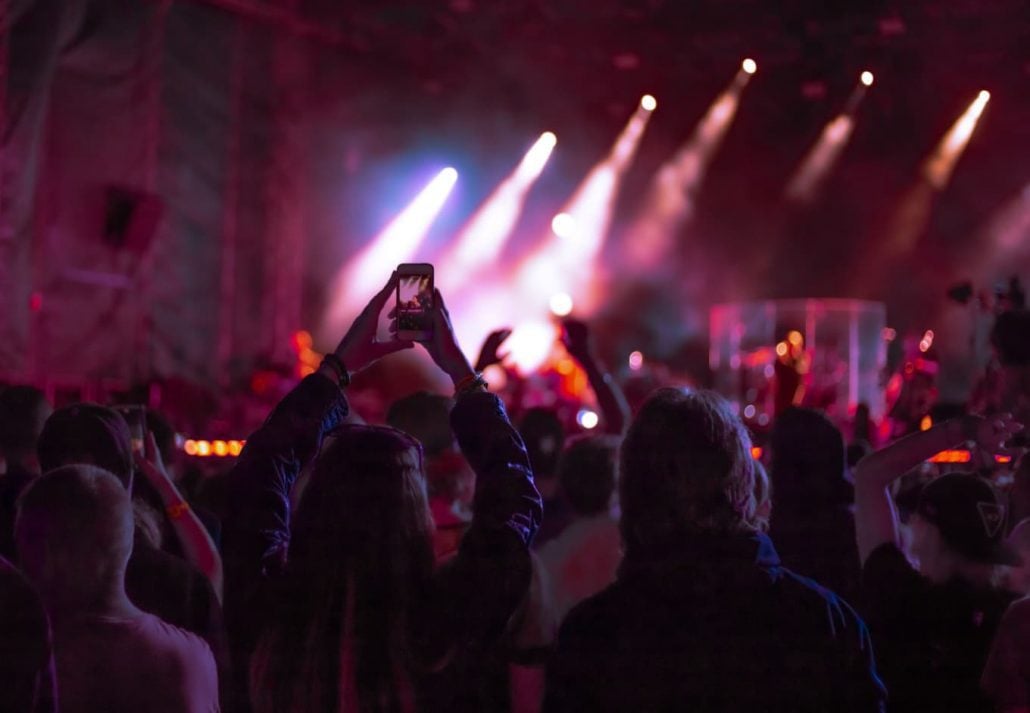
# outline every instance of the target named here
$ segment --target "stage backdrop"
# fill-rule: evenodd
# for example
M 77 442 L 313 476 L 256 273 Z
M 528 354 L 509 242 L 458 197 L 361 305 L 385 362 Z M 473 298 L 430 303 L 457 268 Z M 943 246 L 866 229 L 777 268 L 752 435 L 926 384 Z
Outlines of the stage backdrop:
M 326 43 L 303 38 L 294 29 L 196 2 L 38 0 L 6 3 L 2 53 L 6 70 L 0 215 L 0 376 L 12 380 L 107 378 L 126 382 L 159 374 L 214 384 L 245 373 L 258 361 L 290 362 L 290 336 L 299 326 L 305 215 L 307 65 L 313 52 L 327 52 Z

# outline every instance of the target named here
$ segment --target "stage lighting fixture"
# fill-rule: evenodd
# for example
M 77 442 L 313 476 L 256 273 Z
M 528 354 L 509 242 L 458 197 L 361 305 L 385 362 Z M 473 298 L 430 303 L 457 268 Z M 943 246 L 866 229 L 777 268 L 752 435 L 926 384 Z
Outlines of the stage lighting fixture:
M 757 64 L 752 58 L 748 58 L 742 61 L 742 67 L 743 71 L 750 75 L 756 74 L 757 68 Z
M 597 413 L 589 409 L 581 409 L 577 415 L 577 421 L 582 428 L 589 430 L 596 428 L 599 423 L 599 417 Z
M 874 81 L 874 75 L 869 71 L 863 71 L 861 74 L 861 83 L 867 87 L 872 85 Z
M 650 112 L 655 110 L 657 106 L 657 102 L 654 96 L 649 94 L 643 96 L 640 104 L 641 108 L 645 110 Z
M 551 228 L 555 235 L 561 238 L 569 238 L 573 237 L 575 233 L 576 223 L 575 219 L 569 214 L 563 212 L 554 216 L 551 223 Z
M 549 304 L 551 312 L 555 315 L 561 317 L 567 316 L 573 311 L 573 301 L 570 295 L 566 293 L 555 293 L 550 299 Z

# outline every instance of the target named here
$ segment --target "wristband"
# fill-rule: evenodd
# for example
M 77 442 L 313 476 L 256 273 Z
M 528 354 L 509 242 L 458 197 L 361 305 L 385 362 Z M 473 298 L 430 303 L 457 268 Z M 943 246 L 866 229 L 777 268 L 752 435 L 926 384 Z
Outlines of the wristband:
M 480 372 L 474 372 L 473 373 L 461 379 L 455 386 L 455 396 L 460 396 L 477 390 L 486 391 L 488 388 L 488 384 Z
M 348 387 L 351 381 L 350 374 L 343 362 L 335 353 L 329 353 L 323 358 L 322 365 L 327 366 L 337 375 L 337 382 L 340 389 Z
M 182 518 L 191 509 L 188 502 L 184 501 L 179 502 L 171 505 L 166 508 L 166 512 L 170 519 L 174 521 Z

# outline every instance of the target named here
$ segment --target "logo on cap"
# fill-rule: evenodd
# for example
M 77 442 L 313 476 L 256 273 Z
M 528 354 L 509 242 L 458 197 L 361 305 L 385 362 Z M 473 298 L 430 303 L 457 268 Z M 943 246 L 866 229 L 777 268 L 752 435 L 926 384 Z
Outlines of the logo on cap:
M 1004 508 L 996 503 L 978 502 L 977 507 L 985 532 L 989 538 L 994 538 L 1000 532 L 1004 519 Z

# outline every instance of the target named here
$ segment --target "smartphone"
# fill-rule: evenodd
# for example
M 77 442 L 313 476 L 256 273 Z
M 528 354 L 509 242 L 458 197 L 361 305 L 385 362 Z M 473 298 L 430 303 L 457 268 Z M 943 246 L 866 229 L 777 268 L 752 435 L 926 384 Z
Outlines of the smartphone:
M 129 427 L 132 449 L 134 456 L 138 457 L 142 457 L 144 453 L 144 440 L 147 432 L 146 423 L 146 407 L 141 405 L 123 405 L 114 407 L 124 418 Z
M 426 263 L 400 264 L 397 269 L 398 277 L 396 306 L 397 338 L 403 340 L 424 341 L 430 339 L 433 333 L 433 322 L 432 318 L 434 287 L 434 274 L 433 265 Z

